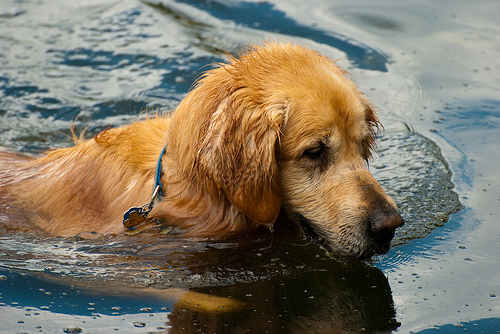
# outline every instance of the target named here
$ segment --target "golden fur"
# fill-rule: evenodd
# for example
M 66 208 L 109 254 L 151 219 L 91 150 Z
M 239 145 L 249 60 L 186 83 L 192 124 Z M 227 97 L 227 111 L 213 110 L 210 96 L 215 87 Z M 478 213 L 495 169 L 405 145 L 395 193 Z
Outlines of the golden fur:
M 52 235 L 71 236 L 84 231 L 93 231 L 105 234 L 123 233 L 122 215 L 130 206 L 140 206 L 149 202 L 153 188 L 156 163 L 165 144 L 167 148 L 162 160 L 163 197 L 150 214 L 164 224 L 176 227 L 184 236 L 218 237 L 255 230 L 261 226 L 271 228 L 283 207 L 294 220 L 306 223 L 330 250 L 342 256 L 363 257 L 387 251 L 395 229 L 403 223 L 394 203 L 384 192 L 368 171 L 367 167 L 379 122 L 372 106 L 342 70 L 330 59 L 304 47 L 272 42 L 260 47 L 256 46 L 240 57 L 207 72 L 171 116 L 156 117 L 119 128 L 109 129 L 86 141 L 79 141 L 76 146 L 52 151 L 37 159 L 26 161 L 7 152 L 0 153 L 0 216 L 0 220 L 16 223 L 27 222 Z

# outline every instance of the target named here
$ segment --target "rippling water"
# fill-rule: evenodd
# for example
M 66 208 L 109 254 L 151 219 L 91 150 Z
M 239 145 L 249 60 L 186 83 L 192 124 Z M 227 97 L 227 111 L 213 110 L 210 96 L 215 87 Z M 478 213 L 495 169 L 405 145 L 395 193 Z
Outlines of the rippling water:
M 283 220 L 278 223 L 274 237 L 266 234 L 255 240 L 232 240 L 225 242 L 190 241 L 149 236 L 109 237 L 89 234 L 67 239 L 18 235 L 4 229 L 0 241 L 0 322 L 4 331 L 91 332 L 184 332 L 213 331 L 224 333 L 243 331 L 275 333 L 417 331 L 439 328 L 449 333 L 466 329 L 495 332 L 499 326 L 498 285 L 492 281 L 498 276 L 499 232 L 494 218 L 499 216 L 500 188 L 496 144 L 500 125 L 498 91 L 498 24 L 494 15 L 479 8 L 500 8 L 490 0 L 471 9 L 467 2 L 411 3 L 397 5 L 383 1 L 356 4 L 318 0 L 308 4 L 292 0 L 280 2 L 242 1 L 114 1 L 54 2 L 8 1 L 0 5 L 0 146 L 35 154 L 50 148 L 71 145 L 70 126 L 92 135 L 111 125 L 118 126 L 136 120 L 143 111 L 172 110 L 188 91 L 196 77 L 213 63 L 224 59 L 224 52 L 237 54 L 244 44 L 270 38 L 297 41 L 341 61 L 379 108 L 385 128 L 371 171 L 399 206 L 407 224 L 396 233 L 393 251 L 374 260 L 345 263 L 331 258 L 321 248 L 309 244 Z M 478 60 L 464 64 L 462 58 Z M 224 305 L 222 312 L 213 305 Z

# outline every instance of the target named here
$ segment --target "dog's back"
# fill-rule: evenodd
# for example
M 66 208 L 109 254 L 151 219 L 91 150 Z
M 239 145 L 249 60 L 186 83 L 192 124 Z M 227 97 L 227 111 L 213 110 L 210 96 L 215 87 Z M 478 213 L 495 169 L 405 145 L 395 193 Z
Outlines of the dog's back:
M 119 233 L 124 230 L 120 218 L 129 206 L 146 204 L 152 185 L 149 176 L 153 173 L 159 152 L 164 144 L 163 138 L 170 122 L 169 118 L 153 118 L 120 128 L 107 130 L 90 140 L 79 142 L 74 146 L 57 150 L 50 151 L 38 158 L 20 154 L 4 149 L 0 150 L 0 220 L 7 229 L 41 230 L 52 235 L 71 236 L 83 231 L 93 231 L 105 234 Z

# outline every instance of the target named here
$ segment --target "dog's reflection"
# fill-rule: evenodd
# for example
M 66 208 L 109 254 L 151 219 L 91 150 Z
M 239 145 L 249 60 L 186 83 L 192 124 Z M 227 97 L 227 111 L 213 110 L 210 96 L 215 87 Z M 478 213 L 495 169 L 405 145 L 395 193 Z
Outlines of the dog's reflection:
M 279 221 L 273 234 L 264 235 L 259 239 L 239 240 L 228 242 L 171 240 L 151 243 L 151 236 L 131 237 L 111 247 L 107 240 L 88 242 L 75 239 L 65 241 L 83 245 L 80 250 L 103 256 L 99 262 L 87 262 L 88 274 L 105 270 L 101 267 L 104 262 L 107 275 L 86 279 L 60 275 L 24 275 L 18 284 L 68 292 L 72 309 L 77 314 L 88 307 L 89 302 L 94 303 L 97 296 L 109 305 L 119 304 L 123 310 L 136 309 L 141 305 L 169 305 L 170 313 L 164 315 L 165 323 L 169 333 L 365 333 L 390 332 L 398 327 L 390 288 L 387 279 L 380 270 L 363 261 L 340 261 L 330 257 L 324 249 L 309 243 L 305 237 L 300 237 L 301 229 L 285 219 Z M 45 299 L 37 299 L 25 304 L 36 308 L 47 303 Z M 70 296 L 74 288 L 78 288 L 78 295 Z M 23 299 L 13 292 L 12 300 Z M 10 298 L 4 294 L 4 301 Z M 122 270 L 111 270 L 116 267 Z
M 240 247 L 237 252 L 232 248 L 200 252 L 186 259 L 190 264 L 199 263 L 191 269 L 195 272 L 206 274 L 217 268 L 219 277 L 224 281 L 224 274 L 227 279 L 224 283 L 215 286 L 192 288 L 178 299 L 168 317 L 169 333 L 369 333 L 390 332 L 398 327 L 390 286 L 382 271 L 368 263 L 360 261 L 342 262 L 333 259 L 317 246 L 298 242 L 297 235 L 282 235 L 283 230 L 287 233 L 291 230 L 289 226 L 281 229 L 279 224 L 276 233 L 281 234 L 268 249 L 255 244 Z M 246 276 L 231 283 L 230 277 L 246 272 Z M 223 270 L 221 264 L 225 265 Z
M 398 327 L 390 288 L 386 278 L 381 271 L 363 263 L 357 263 L 346 265 L 342 264 L 330 270 L 309 272 L 299 275 L 230 286 L 206 288 L 191 290 L 185 294 L 175 303 L 173 311 L 168 316 L 169 333 L 355 333 L 390 332 Z

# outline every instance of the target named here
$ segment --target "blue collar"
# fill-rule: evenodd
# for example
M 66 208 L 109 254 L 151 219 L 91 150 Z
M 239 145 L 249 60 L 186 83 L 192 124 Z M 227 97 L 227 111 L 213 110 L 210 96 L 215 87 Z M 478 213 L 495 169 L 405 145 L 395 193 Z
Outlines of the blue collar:
M 158 160 L 156 168 L 155 177 L 155 181 L 154 188 L 150 203 L 146 204 L 141 207 L 133 207 L 124 213 L 123 218 L 123 224 L 126 230 L 129 231 L 135 230 L 137 226 L 145 222 L 148 218 L 149 213 L 150 213 L 157 201 L 161 201 L 163 191 L 163 187 L 161 183 L 162 159 L 164 155 L 166 150 L 166 145 L 162 151 Z
M 155 178 L 155 182 L 152 200 L 153 201 L 157 195 L 158 200 L 161 200 L 162 195 L 163 187 L 161 183 L 162 162 L 162 159 L 165 153 L 167 146 L 165 145 L 159 157 L 156 168 Z

